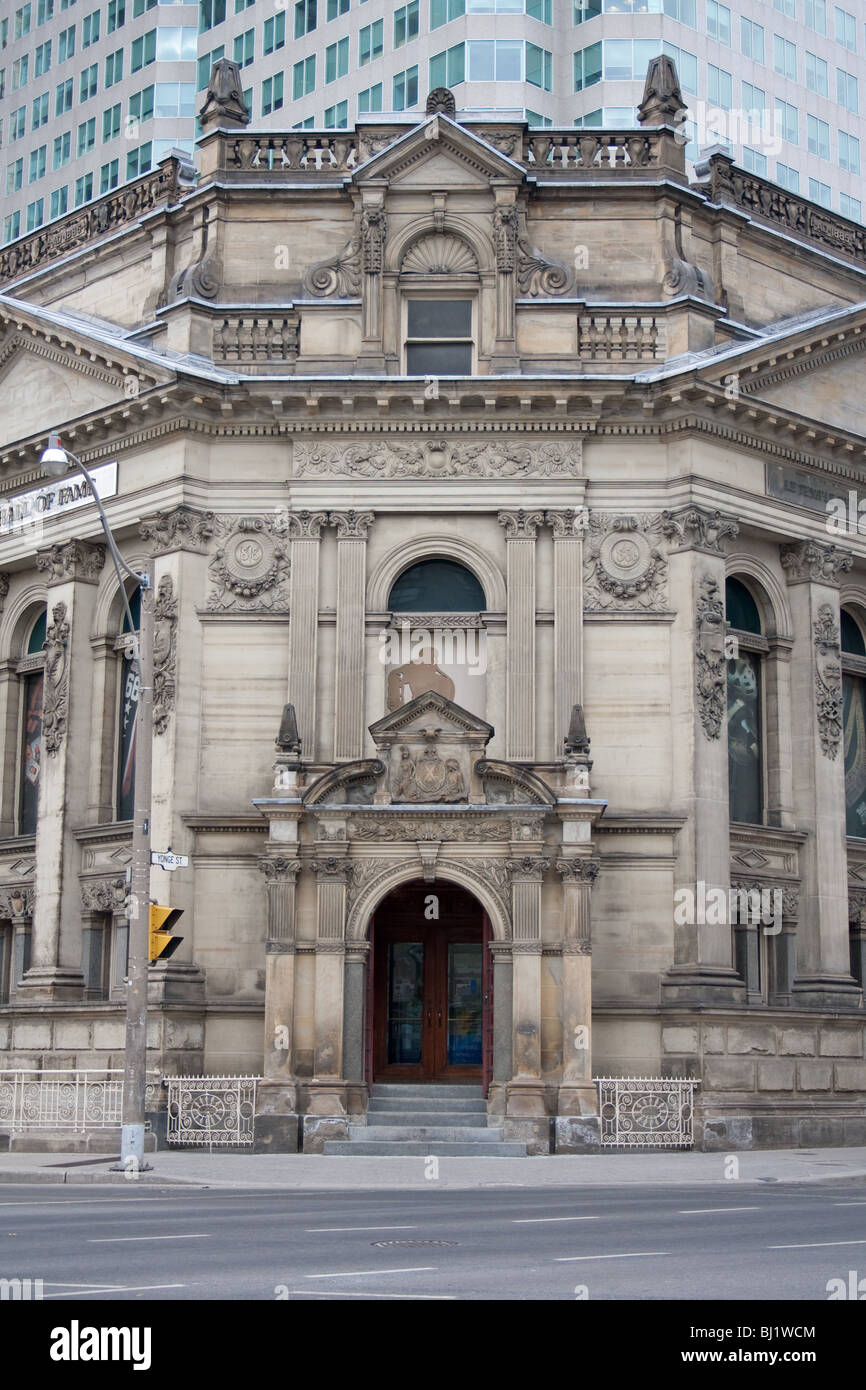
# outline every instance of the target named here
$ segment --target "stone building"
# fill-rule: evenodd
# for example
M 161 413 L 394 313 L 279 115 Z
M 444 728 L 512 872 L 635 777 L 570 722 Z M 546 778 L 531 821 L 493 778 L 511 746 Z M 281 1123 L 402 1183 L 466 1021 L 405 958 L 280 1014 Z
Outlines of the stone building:
M 4 1067 L 120 1065 L 136 704 L 118 590 L 94 509 L 75 474 L 46 488 L 38 462 L 50 429 L 91 468 L 129 565 L 154 564 L 156 594 L 152 845 L 190 857 L 172 877 L 155 868 L 151 895 L 184 909 L 181 951 L 150 969 L 150 1064 L 166 1073 L 259 1074 L 257 1129 L 262 1143 L 318 1149 L 364 1121 L 370 1081 L 482 1083 L 492 1127 L 535 1152 L 598 1142 L 597 1076 L 689 1076 L 698 1080 L 696 1142 L 708 1148 L 866 1142 L 863 981 L 866 884 L 866 547 L 856 524 L 866 431 L 860 359 L 866 339 L 866 231 L 713 156 L 701 182 L 690 184 L 672 122 L 681 104 L 669 60 L 654 62 L 636 130 L 538 132 L 493 120 L 456 123 L 449 92 L 434 92 L 416 126 L 370 122 L 346 133 L 252 130 L 231 63 L 213 70 L 196 183 L 171 158 L 125 190 L 1 253 L 0 920 Z

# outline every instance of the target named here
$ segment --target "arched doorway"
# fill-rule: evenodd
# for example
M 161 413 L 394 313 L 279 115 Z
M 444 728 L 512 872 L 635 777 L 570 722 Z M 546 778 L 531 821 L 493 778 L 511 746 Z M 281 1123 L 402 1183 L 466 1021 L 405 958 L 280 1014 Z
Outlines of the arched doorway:
M 468 891 L 453 883 L 412 881 L 393 890 L 378 906 L 371 921 L 367 1008 L 367 1081 L 483 1083 L 486 1091 L 492 1065 L 492 963 L 488 944 L 492 934 L 484 908 Z

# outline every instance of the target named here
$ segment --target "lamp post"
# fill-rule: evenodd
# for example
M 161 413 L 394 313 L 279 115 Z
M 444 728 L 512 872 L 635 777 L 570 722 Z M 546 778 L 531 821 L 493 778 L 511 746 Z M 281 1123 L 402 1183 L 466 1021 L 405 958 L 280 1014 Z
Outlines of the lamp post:
M 44 473 L 55 478 L 65 475 L 71 464 L 82 472 L 93 496 L 116 572 L 131 636 L 131 663 L 139 684 L 135 760 L 134 813 L 129 913 L 125 1056 L 121 1145 L 121 1165 L 126 1172 L 145 1170 L 144 1150 L 146 1082 L 146 1031 L 150 873 L 150 837 L 152 758 L 153 616 L 153 586 L 150 566 L 140 574 L 131 569 L 119 553 L 93 479 L 81 460 L 62 446 L 59 435 L 52 433 L 40 461 Z M 137 638 L 124 582 L 124 574 L 139 583 L 141 600 L 140 630 Z

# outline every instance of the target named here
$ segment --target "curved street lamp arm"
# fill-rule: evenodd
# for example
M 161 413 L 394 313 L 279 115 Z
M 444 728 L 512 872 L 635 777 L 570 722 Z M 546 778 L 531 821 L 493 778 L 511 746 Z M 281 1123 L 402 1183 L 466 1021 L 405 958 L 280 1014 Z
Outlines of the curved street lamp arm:
M 67 457 L 83 472 L 89 486 L 100 517 L 108 546 L 115 566 L 126 616 L 134 642 L 137 647 L 136 631 L 121 570 L 125 570 L 127 574 L 136 580 L 141 587 L 149 587 L 149 577 L 145 574 L 139 574 L 130 567 L 119 552 L 114 539 L 93 479 L 88 469 L 78 457 L 66 448 Z

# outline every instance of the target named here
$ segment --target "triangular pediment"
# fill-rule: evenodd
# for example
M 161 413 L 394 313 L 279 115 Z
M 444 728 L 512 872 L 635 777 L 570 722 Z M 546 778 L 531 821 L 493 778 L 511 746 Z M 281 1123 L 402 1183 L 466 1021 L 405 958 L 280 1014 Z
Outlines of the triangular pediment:
M 525 170 L 480 138 L 441 113 L 437 113 L 361 165 L 352 176 L 357 185 L 372 180 L 386 179 L 390 187 L 413 187 L 421 189 L 450 188 L 456 186 L 487 187 L 492 179 L 520 185 L 525 179 Z
M 61 349 L 36 340 L 26 343 L 17 338 L 0 346 L 0 399 L 4 405 L 0 417 L 0 446 L 24 439 L 41 430 L 57 427 L 100 408 L 118 403 L 124 398 L 122 377 L 87 361 L 79 362 Z
M 412 736 L 433 741 L 440 737 L 462 736 L 487 742 L 493 735 L 493 727 L 477 716 L 435 691 L 427 691 L 369 726 L 369 731 L 377 746 L 386 745 L 398 739 Z
M 762 384 L 758 393 L 763 401 L 776 405 L 827 425 L 866 436 L 866 396 L 863 389 L 864 365 L 864 346 L 860 342 L 849 356 L 820 365 L 804 364 L 798 372 L 779 371 L 779 380 Z

